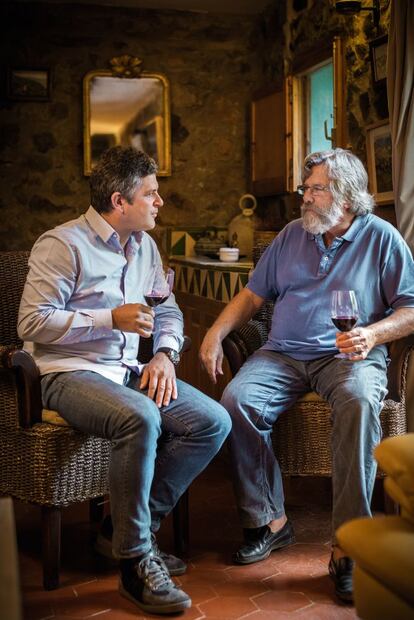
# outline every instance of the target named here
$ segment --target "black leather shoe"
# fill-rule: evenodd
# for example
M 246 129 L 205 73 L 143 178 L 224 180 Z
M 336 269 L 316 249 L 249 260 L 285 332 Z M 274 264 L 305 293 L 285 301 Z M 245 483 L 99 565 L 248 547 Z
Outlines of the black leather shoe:
M 353 603 L 353 580 L 352 575 L 354 563 L 352 559 L 348 557 L 343 557 L 335 561 L 332 554 L 331 556 L 329 566 L 329 573 L 334 583 L 335 588 L 335 592 L 338 598 L 343 601 L 349 603 Z
M 248 564 L 267 559 L 272 551 L 283 548 L 295 542 L 293 528 L 288 520 L 285 525 L 274 534 L 267 525 L 260 528 L 245 531 L 245 535 L 246 541 L 233 556 L 233 561 L 238 564 Z

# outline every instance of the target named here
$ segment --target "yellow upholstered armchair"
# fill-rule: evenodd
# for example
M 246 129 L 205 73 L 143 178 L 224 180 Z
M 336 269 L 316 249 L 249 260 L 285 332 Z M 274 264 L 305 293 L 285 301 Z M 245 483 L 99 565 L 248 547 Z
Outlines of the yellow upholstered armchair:
M 414 432 L 405 435 L 386 439 L 377 446 L 374 453 L 380 467 L 386 473 L 385 484 L 386 491 L 401 508 L 401 516 L 379 516 L 355 519 L 341 526 L 337 532 L 339 544 L 355 562 L 354 575 L 354 598 L 358 616 L 364 620 L 412 620 L 414 616 Z
M 42 511 L 42 542 L 43 580 L 45 589 L 55 589 L 59 584 L 61 521 L 61 509 L 74 503 L 91 500 L 91 517 L 98 521 L 102 516 L 102 508 L 97 507 L 103 495 L 108 492 L 108 473 L 111 446 L 110 441 L 76 432 L 54 413 L 42 410 L 39 372 L 31 356 L 23 350 L 16 330 L 18 309 L 28 269 L 29 252 L 17 251 L 13 252 L 0 252 L 0 495 L 7 495 L 17 499 L 39 505 Z M 184 551 L 188 537 L 188 498 L 186 493 L 174 510 L 174 525 L 175 545 L 178 552 Z M 143 340 L 147 352 L 140 351 L 140 359 L 145 362 L 152 354 L 152 344 Z

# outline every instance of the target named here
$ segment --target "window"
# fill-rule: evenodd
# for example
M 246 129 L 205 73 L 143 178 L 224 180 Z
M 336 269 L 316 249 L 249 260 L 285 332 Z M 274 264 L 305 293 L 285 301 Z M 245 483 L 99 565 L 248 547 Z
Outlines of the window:
M 284 85 L 278 87 L 270 85 L 255 94 L 252 103 L 251 128 L 251 176 L 250 191 L 257 196 L 267 196 L 293 192 L 297 185 L 301 184 L 302 161 L 309 152 L 338 146 L 347 147 L 345 103 L 345 69 L 342 43 L 340 37 L 334 37 L 333 45 L 331 41 L 323 47 L 293 60 L 293 73 L 286 77 Z
M 333 62 L 330 58 L 328 61 L 313 67 L 292 77 L 292 94 L 293 120 L 292 135 L 294 148 L 293 155 L 293 164 L 294 186 L 300 183 L 302 163 L 306 155 L 311 152 L 332 148 L 332 134 L 334 110 L 333 77 Z
M 296 66 L 292 75 L 288 76 L 287 81 L 288 104 L 287 108 L 287 153 L 289 165 L 289 190 L 293 191 L 295 187 L 301 183 L 302 164 L 305 156 L 311 152 L 329 149 L 336 146 L 346 146 L 346 129 L 344 109 L 344 69 L 341 39 L 335 36 L 333 46 L 304 58 Z

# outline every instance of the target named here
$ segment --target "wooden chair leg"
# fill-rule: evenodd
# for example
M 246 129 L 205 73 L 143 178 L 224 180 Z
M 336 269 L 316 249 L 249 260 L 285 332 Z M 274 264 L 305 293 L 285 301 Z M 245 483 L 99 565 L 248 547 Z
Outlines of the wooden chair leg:
M 386 515 L 400 515 L 400 508 L 399 504 L 394 501 L 386 492 L 384 483 L 385 479 L 384 477 L 381 481 L 382 488 L 383 498 L 384 511 Z
M 90 500 L 89 505 L 89 513 L 90 521 L 94 523 L 98 523 L 98 522 L 102 521 L 104 513 L 104 505 L 105 501 L 104 496 L 99 496 Z
M 42 506 L 42 548 L 43 570 L 43 581 L 44 589 L 49 590 L 59 588 L 60 553 L 61 533 L 61 509 L 58 507 Z
M 188 553 L 189 539 L 189 493 L 187 489 L 186 491 L 179 500 L 173 510 L 174 550 L 179 555 L 185 555 Z

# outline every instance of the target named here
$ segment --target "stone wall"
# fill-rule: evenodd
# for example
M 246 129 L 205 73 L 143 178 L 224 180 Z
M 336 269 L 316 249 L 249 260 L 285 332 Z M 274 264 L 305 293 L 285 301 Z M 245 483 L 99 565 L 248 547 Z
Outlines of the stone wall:
M 164 73 L 170 81 L 172 104 L 172 177 L 160 178 L 160 190 L 166 205 L 159 218 L 158 237 L 166 226 L 201 225 L 226 225 L 238 211 L 238 199 L 248 188 L 248 122 L 249 104 L 252 94 L 263 82 L 260 51 L 263 39 L 257 16 L 211 15 L 185 12 L 141 10 L 72 5 L 6 3 L 0 9 L 3 28 L 2 53 L 6 65 L 18 68 L 50 68 L 52 76 L 52 94 L 49 102 L 17 102 L 8 100 L 3 89 L 0 105 L 0 121 L 3 127 L 0 140 L 0 167 L 2 178 L 0 206 L 1 228 L 0 249 L 30 248 L 36 238 L 45 230 L 82 213 L 89 204 L 88 180 L 83 175 L 82 79 L 89 70 L 108 67 L 109 58 L 127 53 L 144 59 L 144 70 Z
M 0 101 L 0 120 L 3 127 L 0 139 L 0 170 L 2 175 L 0 248 L 29 248 L 41 232 L 84 211 L 89 202 L 87 178 L 83 176 L 82 78 L 90 69 L 107 68 L 110 57 L 126 53 L 143 58 L 145 70 L 164 73 L 170 79 L 172 102 L 172 177 L 160 178 L 160 187 L 166 206 L 161 212 L 155 236 L 164 241 L 165 226 L 224 226 L 237 214 L 239 196 L 249 189 L 249 103 L 255 90 L 266 85 L 280 85 L 295 55 L 306 53 L 338 34 L 344 37 L 347 69 L 347 116 L 350 144 L 356 154 L 366 161 L 365 126 L 388 116 L 385 88 L 373 86 L 369 56 L 369 40 L 387 32 L 390 0 L 382 0 L 380 29 L 375 32 L 371 14 L 363 13 L 354 18 L 336 15 L 329 0 L 274 0 L 260 16 L 213 15 L 171 11 L 155 11 L 72 5 L 5 3 L 0 10 L 4 34 L 1 42 L 5 64 L 14 67 L 50 68 L 52 73 L 52 93 L 50 102 L 11 102 L 3 95 Z M 278 229 L 295 214 L 295 199 L 283 200 L 274 197 L 259 200 L 258 215 L 263 229 Z M 393 209 L 385 206 L 379 213 L 393 222 Z

